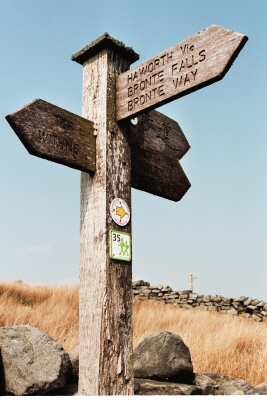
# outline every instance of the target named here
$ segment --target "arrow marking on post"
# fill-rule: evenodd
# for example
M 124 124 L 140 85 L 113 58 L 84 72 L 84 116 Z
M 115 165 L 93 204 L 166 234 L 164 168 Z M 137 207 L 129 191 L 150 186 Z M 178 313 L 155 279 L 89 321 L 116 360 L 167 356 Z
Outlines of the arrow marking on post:
M 123 226 L 127 225 L 130 219 L 130 209 L 127 204 L 126 201 L 120 198 L 116 198 L 111 202 L 110 206 L 110 210 L 111 216 L 115 223 L 121 226 Z
M 126 213 L 123 207 L 122 206 L 120 207 L 116 207 L 116 214 L 120 216 L 122 220 L 122 218 L 126 215 Z
M 116 117 L 117 121 L 131 116 L 133 117 L 141 114 L 146 110 L 150 110 L 211 84 L 222 79 L 230 68 L 236 58 L 248 39 L 245 35 L 226 29 L 216 25 L 213 25 L 208 28 L 179 43 L 145 62 L 121 74 L 117 78 L 116 89 Z

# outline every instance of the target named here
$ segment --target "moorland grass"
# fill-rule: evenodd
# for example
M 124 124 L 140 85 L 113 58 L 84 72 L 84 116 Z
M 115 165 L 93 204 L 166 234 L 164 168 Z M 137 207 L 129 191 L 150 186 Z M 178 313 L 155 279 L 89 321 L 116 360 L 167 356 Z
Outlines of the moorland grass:
M 161 331 L 169 331 L 180 335 L 190 350 L 194 372 L 210 371 L 245 380 L 254 386 L 267 380 L 267 326 L 266 322 L 259 323 L 253 320 L 212 312 L 203 311 L 196 308 L 190 309 L 183 309 L 170 304 L 166 305 L 155 301 L 133 301 L 133 341 L 135 346 L 148 336 Z M 33 286 L 20 283 L 0 281 L 0 327 L 28 324 L 38 328 L 51 336 L 69 352 L 79 344 L 79 302 L 78 285 L 69 286 L 65 285 L 55 286 L 51 285 Z

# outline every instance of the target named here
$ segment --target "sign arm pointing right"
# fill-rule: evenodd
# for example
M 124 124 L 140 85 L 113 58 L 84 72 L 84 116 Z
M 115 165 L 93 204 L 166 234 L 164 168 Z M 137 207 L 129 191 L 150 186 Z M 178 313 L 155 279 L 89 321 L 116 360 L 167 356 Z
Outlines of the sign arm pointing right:
M 248 39 L 245 35 L 226 29 L 216 25 L 213 25 L 208 28 L 179 43 L 145 62 L 121 74 L 117 78 L 116 99 L 116 117 L 117 121 L 129 117 L 133 118 L 147 111 L 154 109 L 173 100 L 195 91 L 222 79 L 229 70 L 231 66 Z

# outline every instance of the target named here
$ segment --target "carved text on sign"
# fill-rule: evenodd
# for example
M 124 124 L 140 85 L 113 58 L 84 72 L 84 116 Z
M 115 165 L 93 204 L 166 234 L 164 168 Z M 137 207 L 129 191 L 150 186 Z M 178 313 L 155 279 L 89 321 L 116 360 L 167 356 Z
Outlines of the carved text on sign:
M 182 96 L 200 88 L 222 79 L 228 70 L 247 40 L 246 36 L 215 25 L 213 25 L 165 51 L 134 68 L 121 74 L 117 78 L 116 105 L 117 120 L 125 118 L 129 116 L 136 116 L 147 110 L 153 109 L 174 99 Z
M 179 88 L 183 85 L 189 84 L 191 80 L 196 81 L 198 69 L 194 66 L 206 60 L 205 48 L 201 51 L 195 50 L 195 45 L 191 45 L 185 44 L 184 47 L 180 46 L 177 50 L 177 54 L 173 51 L 162 55 L 144 66 L 134 73 L 129 73 L 127 78 L 130 85 L 128 88 L 128 111 L 132 111 L 135 107 L 152 101 L 157 98 L 165 95 L 165 84 L 164 79 L 171 70 L 173 85 L 175 89 Z M 165 65 L 164 69 L 157 71 L 160 68 Z M 173 60 L 177 60 L 177 62 L 173 62 Z
M 73 141 L 71 137 L 67 137 L 63 135 L 58 133 L 62 131 L 56 128 L 60 128 L 65 131 L 70 131 L 73 129 L 79 132 L 79 135 L 81 135 L 81 128 L 78 126 L 74 126 L 74 123 L 71 121 L 58 115 L 54 115 L 54 123 L 54 125 L 52 120 L 49 128 L 50 132 L 44 130 L 38 129 L 38 135 L 40 142 L 53 147 L 59 150 L 72 152 L 75 154 L 79 154 L 79 143 Z M 51 128 L 53 129 L 53 125 L 57 133 L 51 132 Z M 80 138 L 76 135 L 76 141 Z
M 184 135 L 182 130 L 177 122 L 155 110 L 146 112 L 136 118 L 136 124 L 130 123 L 131 139 L 131 145 L 133 149 L 137 146 L 145 150 L 153 149 L 180 160 L 190 147 L 187 140 Z
M 70 151 L 76 154 L 80 153 L 79 152 L 79 144 L 74 142 L 70 139 L 63 138 L 56 134 L 43 131 L 39 129 L 38 131 L 38 135 L 40 140 L 40 142 L 64 151 Z

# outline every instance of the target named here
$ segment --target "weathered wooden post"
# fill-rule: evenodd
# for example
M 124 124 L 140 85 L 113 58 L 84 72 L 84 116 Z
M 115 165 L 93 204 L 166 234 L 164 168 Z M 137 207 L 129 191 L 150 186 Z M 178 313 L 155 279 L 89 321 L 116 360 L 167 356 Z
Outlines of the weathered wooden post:
M 79 389 L 79 395 L 132 395 L 133 368 L 132 363 L 132 262 L 112 260 L 109 253 L 110 230 L 119 228 L 113 220 L 110 211 L 111 202 L 116 198 L 122 198 L 131 209 L 131 154 L 127 126 L 128 122 L 119 125 L 116 121 L 116 76 L 127 70 L 132 62 L 138 60 L 139 56 L 129 48 L 105 34 L 71 58 L 83 65 L 83 117 L 95 122 L 98 126 L 96 141 L 96 170 L 95 175 L 81 172 L 81 213 L 80 236 L 80 308 Z M 120 230 L 131 234 L 131 219 L 126 226 L 121 226 Z

